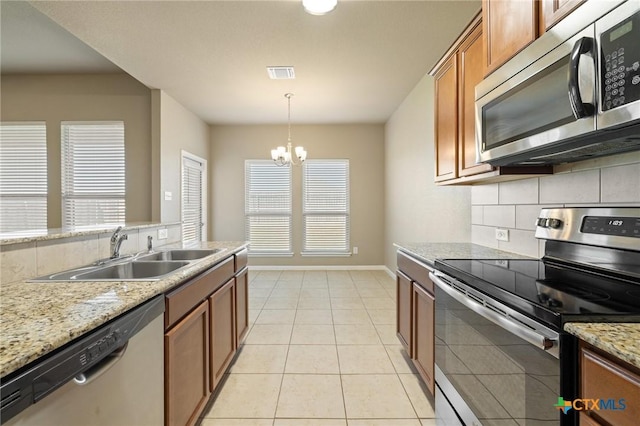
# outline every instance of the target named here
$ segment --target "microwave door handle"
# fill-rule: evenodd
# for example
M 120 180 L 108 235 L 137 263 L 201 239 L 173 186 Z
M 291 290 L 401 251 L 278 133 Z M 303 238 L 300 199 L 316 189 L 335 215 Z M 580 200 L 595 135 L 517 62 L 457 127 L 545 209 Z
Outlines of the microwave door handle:
M 593 38 L 587 37 L 581 37 L 574 45 L 570 56 L 568 90 L 569 98 L 573 113 L 576 119 L 580 119 L 594 114 L 595 108 L 593 104 L 583 102 L 580 92 L 579 81 L 579 71 L 580 59 L 583 54 L 592 53 L 592 57 L 594 44 Z

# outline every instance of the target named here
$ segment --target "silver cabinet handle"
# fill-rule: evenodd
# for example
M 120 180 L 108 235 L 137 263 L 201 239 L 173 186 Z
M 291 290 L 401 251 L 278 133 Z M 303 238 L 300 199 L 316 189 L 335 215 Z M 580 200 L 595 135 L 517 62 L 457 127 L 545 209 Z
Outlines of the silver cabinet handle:
M 74 382 L 79 385 L 83 386 L 89 384 L 112 368 L 116 363 L 120 361 L 125 354 L 128 346 L 128 342 L 121 347 L 117 349 L 99 363 L 84 372 L 79 374 L 74 377 Z
M 466 307 L 511 333 L 521 338 L 535 346 L 552 354 L 555 358 L 560 358 L 557 350 L 558 334 L 549 330 L 549 335 L 542 334 L 518 320 L 512 319 L 508 316 L 497 312 L 476 300 L 455 289 L 441 278 L 445 277 L 448 281 L 453 279 L 437 271 L 429 273 L 430 279 L 443 291 Z M 493 305 L 497 308 L 504 312 L 511 312 L 511 309 L 492 299 L 489 306 Z M 456 286 L 465 287 L 456 282 Z

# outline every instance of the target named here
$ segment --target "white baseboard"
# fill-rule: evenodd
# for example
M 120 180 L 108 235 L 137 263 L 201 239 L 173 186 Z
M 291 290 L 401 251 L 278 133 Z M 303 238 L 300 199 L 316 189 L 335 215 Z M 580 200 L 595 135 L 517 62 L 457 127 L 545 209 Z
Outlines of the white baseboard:
M 390 274 L 389 269 L 384 265 L 337 265 L 315 266 L 275 266 L 258 265 L 254 266 L 249 266 L 249 271 L 258 271 L 281 270 L 303 271 L 306 270 L 383 270 Z

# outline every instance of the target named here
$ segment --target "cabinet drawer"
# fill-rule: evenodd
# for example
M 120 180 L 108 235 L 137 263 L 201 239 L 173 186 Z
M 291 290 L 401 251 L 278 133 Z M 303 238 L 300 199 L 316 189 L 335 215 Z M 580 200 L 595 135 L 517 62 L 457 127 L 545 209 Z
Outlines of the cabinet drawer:
M 581 372 L 580 399 L 598 399 L 607 406 L 591 411 L 590 415 L 600 423 L 606 423 L 619 426 L 636 425 L 640 414 L 640 406 L 635 402 L 640 401 L 640 375 L 595 352 L 583 347 L 580 352 Z M 624 410 L 622 405 L 624 402 Z
M 397 252 L 397 265 L 399 270 L 414 281 L 418 283 L 429 292 L 434 293 L 434 286 L 428 276 L 430 269 L 428 266 L 416 260 L 401 252 Z
M 244 249 L 239 252 L 235 254 L 235 271 L 236 273 L 240 271 L 247 266 L 248 262 L 248 249 Z
M 185 315 L 231 278 L 234 274 L 234 257 L 229 257 L 201 275 L 189 281 L 175 290 L 167 294 L 165 308 L 165 329 L 169 328 L 177 321 Z

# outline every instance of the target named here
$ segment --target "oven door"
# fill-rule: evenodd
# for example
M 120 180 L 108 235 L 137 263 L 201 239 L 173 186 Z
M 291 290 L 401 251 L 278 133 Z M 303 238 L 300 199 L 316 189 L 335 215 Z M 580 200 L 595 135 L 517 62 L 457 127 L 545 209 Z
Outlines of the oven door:
M 435 284 L 436 384 L 436 424 L 446 426 L 457 424 L 472 425 L 522 425 L 526 424 L 545 425 L 569 424 L 556 406 L 560 394 L 559 335 L 554 331 L 516 312 L 459 281 L 436 271 L 429 276 Z

